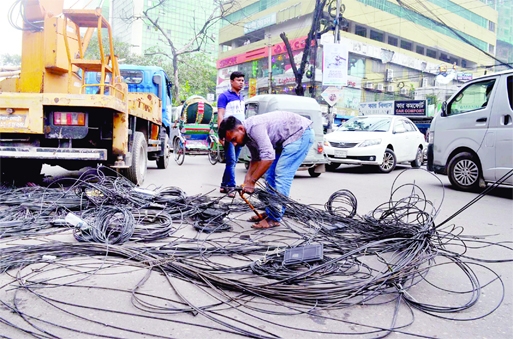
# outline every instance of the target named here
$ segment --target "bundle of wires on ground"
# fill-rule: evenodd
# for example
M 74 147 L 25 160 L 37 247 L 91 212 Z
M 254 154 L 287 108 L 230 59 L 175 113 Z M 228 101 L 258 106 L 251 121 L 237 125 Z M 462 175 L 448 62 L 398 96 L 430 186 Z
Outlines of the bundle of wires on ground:
M 223 197 L 189 196 L 177 187 L 146 189 L 136 187 L 123 178 L 93 173 L 83 177 L 52 182 L 45 187 L 5 188 L 0 190 L 0 240 L 4 242 L 19 238 L 48 236 L 48 230 L 71 231 L 75 241 L 49 240 L 0 247 L 0 271 L 12 278 L 1 287 L 3 309 L 22 317 L 25 323 L 9 322 L 0 309 L 0 323 L 34 337 L 69 337 L 71 333 L 93 336 L 100 333 L 107 337 L 170 337 L 169 332 L 159 332 L 160 325 L 172 323 L 199 331 L 209 330 L 255 338 L 283 338 L 283 330 L 334 336 L 356 334 L 374 338 L 396 333 L 408 333 L 407 327 L 414 322 L 413 309 L 441 318 L 456 320 L 478 319 L 491 313 L 501 305 L 505 287 L 499 275 L 471 258 L 466 251 L 471 247 L 497 246 L 507 254 L 501 261 L 512 261 L 511 246 L 462 237 L 457 227 L 437 227 L 435 221 L 439 208 L 429 201 L 420 187 L 412 183 L 392 188 L 389 200 L 362 217 L 356 213 L 357 199 L 349 190 L 335 191 L 323 206 L 305 205 L 262 186 L 250 198 L 256 208 L 287 209 L 279 227 L 267 230 L 253 230 L 240 224 L 253 212 L 241 201 L 222 202 Z M 390 316 L 356 321 L 326 312 L 357 306 L 362 307 L 390 307 Z M 283 316 L 314 316 L 335 325 L 330 329 L 310 323 L 291 323 L 283 320 Z M 437 273 L 458 275 L 465 287 L 456 287 L 449 278 L 441 282 L 430 278 Z M 100 318 L 128 317 L 130 326 L 121 326 Z M 484 288 L 492 288 L 498 296 L 482 301 L 480 297 Z M 441 301 L 450 295 L 450 304 L 436 303 L 430 297 L 438 293 Z M 113 298 L 118 302 L 107 305 L 93 301 Z M 73 324 L 55 320 L 64 316 L 73 316 Z M 66 298 L 63 289 L 73 290 L 73 298 Z M 155 326 L 140 327 L 149 317 Z M 86 316 L 92 311 L 99 313 L 97 317 Z M 48 310 L 36 314 L 37 306 Z M 367 312 L 354 307 L 352 312 Z M 79 222 L 72 224 L 70 214 Z M 113 288 L 109 278 L 117 280 Z M 487 273 L 480 277 L 475 270 Z M 85 292 L 88 298 L 76 297 Z

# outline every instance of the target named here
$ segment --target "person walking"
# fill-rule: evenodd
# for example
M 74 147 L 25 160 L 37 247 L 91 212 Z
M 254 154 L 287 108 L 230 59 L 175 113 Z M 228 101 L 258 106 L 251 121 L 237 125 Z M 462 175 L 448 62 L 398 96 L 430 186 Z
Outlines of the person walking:
M 231 143 L 235 146 L 247 146 L 251 154 L 250 165 L 244 180 L 243 191 L 250 194 L 254 192 L 255 183 L 266 173 L 267 184 L 271 191 L 275 191 L 285 196 L 289 196 L 292 181 L 297 170 L 307 155 L 314 142 L 315 134 L 311 127 L 312 121 L 295 113 L 284 111 L 274 111 L 269 113 L 252 116 L 244 121 L 239 120 L 233 116 L 223 119 L 219 128 L 219 138 L 227 143 Z M 254 215 L 249 221 L 256 221 L 253 228 L 268 228 L 280 226 L 280 221 L 285 211 L 285 207 L 277 203 L 266 206 L 262 219 Z
M 231 88 L 219 95 L 217 103 L 218 113 L 218 127 L 219 127 L 223 119 L 232 116 L 241 121 L 245 121 L 245 107 L 243 97 L 240 92 L 244 86 L 244 74 L 240 72 L 236 71 L 230 74 L 230 82 Z M 228 197 L 235 197 L 235 193 L 234 189 L 236 185 L 235 176 L 235 169 L 242 146 L 234 146 L 233 144 L 224 142 L 225 163 L 225 167 L 220 187 L 220 193 L 228 193 Z

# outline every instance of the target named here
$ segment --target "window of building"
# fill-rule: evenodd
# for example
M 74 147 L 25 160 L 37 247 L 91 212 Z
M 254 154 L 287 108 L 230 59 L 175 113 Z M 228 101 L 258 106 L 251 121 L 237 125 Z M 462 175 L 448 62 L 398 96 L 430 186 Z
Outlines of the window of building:
M 355 34 L 363 37 L 367 37 L 367 31 L 366 27 L 356 25 L 355 28 Z
M 489 21 L 489 30 L 493 32 L 495 32 L 495 22 Z
M 417 45 L 416 48 L 416 53 L 421 54 L 423 55 L 424 53 L 424 47 L 420 46 Z
M 370 32 L 370 39 L 382 42 L 384 41 L 384 35 L 383 33 L 372 30 Z
M 404 49 L 411 50 L 412 50 L 412 43 L 408 41 L 404 40 L 401 40 L 400 47 Z
M 398 46 L 398 39 L 394 37 L 389 36 L 388 39 L 388 44 L 395 46 Z
M 442 61 L 444 61 L 449 62 L 450 60 L 448 56 L 446 54 L 442 53 L 441 52 L 439 60 L 440 59 Z
M 427 49 L 426 50 L 426 56 L 433 58 L 436 58 L 437 56 L 437 54 L 435 50 Z
M 495 48 L 495 46 L 491 44 L 489 44 L 489 48 L 488 49 L 489 53 L 494 54 Z

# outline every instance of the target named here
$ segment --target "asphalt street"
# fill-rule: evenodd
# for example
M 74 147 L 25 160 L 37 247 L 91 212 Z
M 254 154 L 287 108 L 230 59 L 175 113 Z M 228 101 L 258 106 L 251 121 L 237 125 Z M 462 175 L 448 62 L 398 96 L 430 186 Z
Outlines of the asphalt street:
M 463 239 L 460 243 L 447 245 L 446 250 L 465 254 L 471 273 L 439 257 L 422 282 L 405 292 L 404 297 L 422 304 L 451 309 L 470 302 L 473 306 L 458 312 L 430 312 L 429 307 L 422 311 L 382 300 L 337 308 L 313 307 L 309 309 L 254 296 L 241 296 L 237 292 L 213 288 L 210 292 L 190 279 L 167 276 L 144 265 L 122 265 L 120 260 L 108 257 L 82 256 L 52 263 L 47 260 L 18 269 L 12 269 L 0 275 L 0 335 L 10 338 L 93 338 L 98 337 L 121 338 L 239 338 L 244 337 L 281 338 L 335 338 L 346 337 L 377 338 L 388 334 L 390 338 L 511 338 L 513 334 L 513 250 L 513 189 L 500 187 L 480 199 L 445 224 L 443 228 Z M 292 186 L 291 198 L 300 203 L 323 209 L 326 202 L 335 191 L 347 188 L 357 199 L 357 214 L 365 217 L 377 208 L 389 209 L 392 202 L 417 195 L 430 202 L 435 218 L 435 225 L 440 224 L 480 195 L 453 190 L 445 176 L 436 176 L 422 169 L 410 170 L 408 166 L 400 166 L 390 174 L 380 174 L 369 168 L 354 166 L 343 166 L 335 172 L 323 173 L 319 178 L 311 178 L 307 171 L 298 172 Z M 220 198 L 219 186 L 224 164 L 211 165 L 205 156 L 186 156 L 184 164 L 180 167 L 172 161 L 166 170 L 159 170 L 151 163 L 144 186 L 153 191 L 166 187 L 179 187 L 189 195 L 206 195 Z M 251 212 L 234 217 L 233 239 L 253 239 L 264 236 L 270 243 L 283 240 L 290 232 L 285 225 L 279 230 L 254 230 L 246 220 Z M 75 240 L 70 231 L 41 238 L 34 237 L 0 240 L 2 250 L 20 244 L 47 244 L 54 240 L 72 244 Z M 215 236 L 202 235 L 186 224 L 179 234 L 168 240 L 172 243 L 180 236 L 198 241 L 197 246 L 203 246 L 201 240 Z M 44 173 L 53 177 L 77 175 L 58 168 L 44 166 Z M 240 163 L 237 168 L 237 182 L 241 182 L 246 171 Z M 237 260 L 228 257 L 218 265 L 235 266 Z M 480 288 L 469 294 L 475 286 L 468 281 L 478 281 Z M 184 301 L 180 306 L 172 296 Z M 394 327 L 395 331 L 389 334 L 385 329 Z M 231 201 L 227 196 L 222 201 Z

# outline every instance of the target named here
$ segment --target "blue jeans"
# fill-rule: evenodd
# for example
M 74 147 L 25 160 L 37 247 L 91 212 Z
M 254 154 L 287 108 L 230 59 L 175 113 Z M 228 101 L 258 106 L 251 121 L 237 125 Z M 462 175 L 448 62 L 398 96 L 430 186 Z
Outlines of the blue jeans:
M 268 186 L 281 194 L 288 197 L 290 192 L 290 189 L 295 173 L 306 157 L 315 140 L 315 136 L 314 131 L 309 127 L 303 134 L 301 138 L 285 146 L 281 152 L 277 152 L 276 157 L 272 164 L 266 173 L 266 180 Z M 285 206 L 278 204 L 272 204 L 266 207 L 266 213 L 269 219 L 275 221 L 280 221 L 285 211 Z
M 229 142 L 225 142 L 224 146 L 225 160 L 226 162 L 221 184 L 221 187 L 226 187 L 231 188 L 236 186 L 235 175 L 235 168 L 238 161 L 239 155 L 241 151 L 241 146 L 235 146 Z

